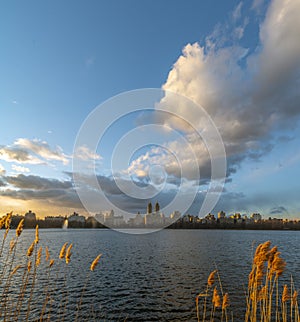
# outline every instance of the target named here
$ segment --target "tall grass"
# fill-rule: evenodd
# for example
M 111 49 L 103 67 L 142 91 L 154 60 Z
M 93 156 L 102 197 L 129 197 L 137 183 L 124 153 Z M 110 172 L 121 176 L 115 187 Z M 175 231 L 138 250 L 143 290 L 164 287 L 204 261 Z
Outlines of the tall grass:
M 68 281 L 68 266 L 71 260 L 73 244 L 64 244 L 59 254 L 55 255 L 64 262 L 59 263 L 50 254 L 48 247 L 44 250 L 39 244 L 40 239 L 38 226 L 36 226 L 35 235 L 32 242 L 27 250 L 24 254 L 18 251 L 18 246 L 23 229 L 24 220 L 21 220 L 15 232 L 15 237 L 11 238 L 10 244 L 8 241 L 9 234 L 14 234 L 10 227 L 12 212 L 0 218 L 0 229 L 5 228 L 0 250 L 0 321 L 64 321 L 70 311 L 75 313 L 80 310 L 79 299 L 76 304 L 69 302 Z M 98 255 L 86 268 L 88 279 L 97 265 L 101 255 Z M 64 280 L 63 284 L 59 285 L 58 272 L 61 269 L 64 276 Z M 42 285 L 38 283 L 38 277 L 42 277 L 47 282 Z M 96 317 L 92 316 L 86 318 L 87 321 L 94 321 Z M 60 266 L 55 268 L 55 264 Z M 55 292 L 59 288 L 60 292 Z M 82 288 L 82 296 L 84 292 Z M 56 272 L 55 276 L 54 267 Z
M 279 279 L 284 271 L 287 263 L 282 259 L 281 254 L 278 250 L 277 246 L 271 247 L 271 242 L 268 241 L 257 246 L 253 259 L 251 270 L 249 275 L 245 297 L 245 315 L 243 320 L 246 322 L 289 322 L 300 322 L 298 302 L 298 292 L 295 288 L 292 277 L 289 285 L 280 286 Z M 196 296 L 196 309 L 198 322 L 213 321 L 226 321 L 233 320 L 232 315 L 228 314 L 228 310 L 230 303 L 228 293 L 224 293 L 218 272 L 215 270 L 209 275 L 205 292 L 201 293 Z M 215 283 L 215 276 L 218 275 L 218 283 Z

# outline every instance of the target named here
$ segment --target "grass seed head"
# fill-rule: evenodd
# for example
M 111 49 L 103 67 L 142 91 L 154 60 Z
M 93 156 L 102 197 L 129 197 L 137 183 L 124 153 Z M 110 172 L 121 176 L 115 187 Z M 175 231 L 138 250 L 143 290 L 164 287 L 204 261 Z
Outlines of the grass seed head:
M 16 230 L 16 235 L 18 238 L 21 234 L 23 230 L 24 221 L 24 217 L 19 223 Z
M 4 215 L 0 220 L 0 228 L 1 230 L 4 225 L 6 220 L 6 218 Z
M 297 302 L 298 292 L 295 290 L 292 296 L 292 306 L 296 306 Z
M 267 241 L 266 242 L 259 245 L 258 246 L 255 253 L 254 257 L 254 261 L 253 259 L 255 265 L 260 265 L 258 264 L 263 263 L 267 261 L 268 259 L 268 254 L 270 250 L 271 241 Z
M 21 265 L 17 265 L 11 273 L 11 275 L 13 275 L 23 266 Z
M 48 247 L 46 246 L 45 250 L 46 256 L 45 260 L 46 258 L 46 261 L 49 261 L 50 257 L 50 255 Z
M 284 285 L 282 296 L 282 303 L 286 303 L 290 298 L 289 289 L 288 291 L 288 286 L 286 285 Z
M 16 245 L 16 242 L 13 238 L 10 242 L 10 252 L 12 252 Z
M 100 258 L 101 258 L 102 254 L 99 254 L 94 260 L 91 265 L 90 268 L 91 271 L 95 271 L 94 270 L 98 263 Z
M 39 229 L 38 225 L 36 225 L 35 236 L 35 244 L 38 244 L 39 240 Z
M 49 263 L 49 267 L 51 268 L 52 267 L 54 263 L 54 259 L 51 259 Z
M 29 247 L 27 251 L 27 255 L 29 258 L 32 254 L 34 249 L 35 243 L 36 242 L 32 242 L 32 243 Z
M 274 258 L 272 262 L 270 270 L 271 270 L 271 273 L 275 273 L 277 278 L 282 275 L 286 266 L 286 263 L 280 256 L 281 253 L 277 251 L 274 255 Z
M 267 298 L 267 287 L 265 284 L 265 286 L 261 288 L 258 294 L 258 300 L 260 301 L 267 300 L 268 296 Z
M 275 254 L 278 250 L 277 246 L 274 246 L 268 253 L 268 267 L 270 270 L 273 260 L 274 260 L 274 256 Z
M 256 267 L 256 274 L 255 278 L 256 286 L 260 286 L 262 283 L 263 279 L 265 275 L 265 269 L 264 262 L 260 262 L 259 264 L 260 265 Z
M 10 229 L 10 227 L 12 215 L 13 212 L 11 212 L 7 214 L 5 221 L 5 227 L 6 229 Z
M 68 243 L 67 242 L 62 246 L 59 256 L 59 258 L 62 259 L 65 257 L 66 249 Z
M 217 290 L 217 287 L 215 287 L 213 293 L 212 302 L 214 307 L 218 308 L 221 307 L 221 300 Z
M 229 308 L 230 303 L 228 293 L 225 293 L 224 297 L 223 295 L 222 310 L 225 310 L 228 306 Z
M 41 262 L 42 248 L 41 246 L 38 250 L 37 254 L 36 263 L 37 268 L 39 266 Z
M 248 277 L 249 282 L 248 283 L 250 289 L 254 284 L 255 280 L 255 273 L 256 269 L 253 267 L 249 275 L 249 279 Z
M 215 271 L 211 272 L 208 278 L 207 283 L 207 284 L 210 288 L 214 283 L 215 273 L 216 275 L 217 270 L 213 270 Z
M 72 245 L 71 243 L 67 249 L 65 257 L 66 263 L 67 264 L 71 263 L 70 262 L 71 254 L 72 256 L 71 250 L 73 246 L 73 244 Z

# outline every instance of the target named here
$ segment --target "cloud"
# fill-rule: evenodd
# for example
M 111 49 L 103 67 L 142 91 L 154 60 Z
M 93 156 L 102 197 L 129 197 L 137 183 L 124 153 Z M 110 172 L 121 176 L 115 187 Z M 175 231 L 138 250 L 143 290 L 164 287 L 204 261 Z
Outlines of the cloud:
M 21 166 L 15 165 L 13 163 L 12 167 L 12 171 L 13 170 L 17 172 L 25 173 L 29 173 L 30 172 L 29 168 Z
M 99 175 L 95 177 L 84 173 L 78 173 L 64 172 L 71 178 L 75 177 L 76 191 L 80 193 L 80 198 L 84 198 L 90 212 L 96 212 L 102 209 L 114 209 L 119 214 L 128 215 L 126 212 L 133 214 L 144 209 L 151 198 L 152 195 L 156 195 L 158 192 L 155 187 L 148 183 L 142 181 L 130 180 L 130 178 Z M 137 187 L 146 189 L 137 191 Z M 139 193 L 136 197 L 134 196 L 135 192 Z
M 5 175 L 6 171 L 4 167 L 0 164 L 0 176 Z
M 99 160 L 103 158 L 98 154 L 92 151 L 86 146 L 81 146 L 79 147 L 78 147 L 74 154 L 74 157 L 80 159 L 84 161 L 97 160 Z
M 265 191 L 264 193 L 260 193 L 259 191 L 251 193 L 245 193 L 237 191 L 226 192 L 222 194 L 220 199 L 212 213 L 216 213 L 222 209 L 228 213 L 233 212 L 238 212 L 251 214 L 256 212 L 261 213 L 264 218 L 267 218 L 271 215 L 275 215 L 279 218 L 295 218 L 299 217 L 299 212 L 300 210 L 298 200 L 298 190 L 291 187 L 284 187 L 282 190 L 274 192 L 275 191 Z M 197 207 L 193 209 L 197 211 Z
M 0 147 L 0 159 L 4 160 L 8 162 L 14 162 L 28 164 L 44 164 L 48 161 L 59 161 L 66 165 L 69 161 L 69 157 L 63 153 L 62 149 L 58 146 L 55 150 L 50 148 L 47 142 L 36 139 L 31 140 L 24 138 L 19 138 L 10 146 L 4 146 Z
M 2 146 L 0 149 L 0 159 L 9 162 L 14 162 L 30 164 L 43 164 L 44 162 L 40 159 L 37 157 L 32 155 L 27 151 L 21 148 L 19 148 L 15 146 L 5 146 L 7 147 Z
M 0 186 L 5 187 L 5 189 L 0 190 L 0 197 L 6 197 L 18 200 L 35 201 L 43 202 L 43 206 L 47 205 L 49 206 L 73 208 L 83 209 L 82 205 L 74 188 L 71 180 L 61 180 L 41 177 L 34 175 L 29 175 L 19 174 L 15 176 L 3 176 L 0 182 Z
M 19 174 L 16 176 L 7 176 L 3 177 L 6 181 L 9 184 L 15 187 L 15 188 L 24 189 L 43 190 L 64 189 L 68 189 L 72 188 L 72 182 L 70 181 L 61 181 L 57 179 L 49 179 L 34 175 L 29 175 Z
M 260 13 L 263 6 L 266 2 L 266 0 L 254 0 L 252 5 L 251 9 L 255 10 L 258 13 Z
M 20 138 L 15 141 L 15 145 L 35 153 L 41 157 L 47 160 L 61 161 L 64 164 L 68 164 L 69 161 L 67 156 L 63 153 L 61 148 L 57 147 L 55 150 L 51 149 L 46 141 L 39 140 L 37 139 L 31 140 L 24 138 Z
M 241 17 L 241 12 L 243 4 L 243 2 L 240 2 L 235 8 L 232 13 L 232 17 L 234 21 L 236 21 L 240 19 Z
M 149 150 L 146 154 L 142 154 L 131 162 L 127 170 L 130 175 L 135 175 L 140 178 L 149 178 L 153 166 L 159 165 L 162 166 L 167 176 L 167 182 L 174 182 L 174 178 L 184 178 L 190 180 L 199 180 L 199 172 L 203 185 L 211 175 L 211 166 L 209 158 L 209 154 L 205 144 L 199 135 L 192 133 L 188 133 L 184 138 L 184 140 L 178 140 L 164 143 L 159 147 L 155 147 Z
M 162 120 L 168 125 L 183 132 L 193 148 L 197 156 L 201 171 L 205 178 L 210 175 L 210 157 L 207 151 L 207 147 L 199 140 L 193 138 L 189 128 L 181 120 L 192 118 L 197 125 L 197 131 L 201 132 L 205 131 L 205 123 L 199 111 L 191 109 L 189 105 L 175 99 L 172 91 L 189 98 L 205 109 L 216 125 L 222 137 L 225 146 L 228 164 L 228 176 L 237 171 L 243 161 L 248 159 L 258 161 L 271 151 L 276 142 L 275 133 L 278 128 L 283 132 L 296 126 L 300 115 L 300 45 L 298 32 L 300 28 L 300 2 L 296 0 L 273 0 L 268 8 L 265 19 L 260 25 L 259 36 L 259 41 L 255 50 L 251 52 L 239 44 L 240 35 L 235 35 L 227 29 L 235 30 L 239 26 L 235 23 L 241 19 L 242 2 L 233 11 L 233 24 L 217 25 L 212 34 L 207 37 L 204 46 L 198 43 L 188 44 L 184 47 L 182 53 L 173 66 L 163 87 L 166 92 L 165 96 L 158 106 L 172 113 L 180 114 L 181 119 L 171 118 Z M 168 172 L 177 176 L 181 170 L 178 166 L 172 167 L 174 161 L 162 154 L 159 161 L 158 156 L 153 157 L 150 152 L 148 156 L 148 163 L 155 162 L 164 165 Z M 181 157 L 185 150 L 187 143 L 169 142 L 167 146 L 175 146 L 176 155 Z M 147 172 L 147 166 L 142 167 L 142 156 L 133 161 L 130 170 L 135 166 L 140 173 Z M 185 166 L 188 170 L 191 159 L 187 153 L 182 159 Z M 247 24 L 246 17 L 239 28 L 244 28 Z M 190 179 L 197 179 L 193 175 L 190 170 Z
M 279 207 L 274 207 L 270 210 L 270 214 L 280 214 L 278 215 L 284 214 L 288 214 L 288 210 L 285 207 L 281 206 L 277 206 Z

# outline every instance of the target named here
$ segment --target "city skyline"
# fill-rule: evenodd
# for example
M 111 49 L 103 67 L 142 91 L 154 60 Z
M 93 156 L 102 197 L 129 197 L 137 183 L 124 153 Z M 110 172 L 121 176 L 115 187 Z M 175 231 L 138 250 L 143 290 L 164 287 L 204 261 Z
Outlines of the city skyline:
M 141 210 L 148 201 L 160 200 L 162 208 L 171 203 L 180 188 L 187 197 L 196 191 L 194 200 L 186 211 L 197 215 L 209 187 L 211 170 L 208 147 L 182 121 L 190 117 L 195 120 L 197 133 L 205 133 L 206 125 L 197 112 L 191 110 L 189 106 L 177 104 L 167 95 L 156 105 L 144 107 L 144 111 L 125 115 L 110 126 L 95 151 L 86 145 L 74 147 L 79 130 L 90 113 L 100 104 L 123 92 L 144 88 L 156 88 L 180 94 L 204 109 L 218 129 L 225 147 L 227 164 L 224 189 L 213 212 L 256 212 L 279 218 L 300 218 L 299 190 L 300 152 L 300 97 L 298 92 L 300 76 L 300 47 L 298 39 L 300 4 L 297 0 L 265 0 L 220 2 L 214 1 L 191 1 L 187 4 L 167 0 L 162 3 L 132 1 L 131 6 L 125 3 L 112 1 L 92 1 L 87 4 L 67 1 L 59 5 L 51 2 L 40 4 L 30 1 L 25 4 L 12 1 L 6 4 L 0 14 L 1 46 L 0 110 L 0 201 L 2 214 L 13 210 L 15 214 L 29 208 L 43 216 L 76 212 L 89 215 L 82 205 L 74 186 L 72 162 L 79 159 L 84 170 L 91 162 L 95 163 L 95 175 L 102 189 L 102 197 L 97 201 L 102 209 L 112 209 L 134 213 Z M 127 140 L 132 143 L 141 135 L 148 144 L 134 151 L 125 167 L 122 156 L 126 148 L 121 149 L 113 172 L 111 166 L 115 149 L 128 133 L 149 124 L 159 126 Z M 139 188 L 148 186 L 159 195 L 137 197 L 124 193 L 115 180 L 116 176 L 124 187 L 128 187 L 131 179 Z M 193 171 L 191 154 L 195 154 L 200 174 Z M 162 104 L 170 115 L 159 113 L 159 108 Z M 171 112 L 181 116 L 180 122 L 171 117 Z M 217 179 L 215 183 L 216 192 L 220 190 Z

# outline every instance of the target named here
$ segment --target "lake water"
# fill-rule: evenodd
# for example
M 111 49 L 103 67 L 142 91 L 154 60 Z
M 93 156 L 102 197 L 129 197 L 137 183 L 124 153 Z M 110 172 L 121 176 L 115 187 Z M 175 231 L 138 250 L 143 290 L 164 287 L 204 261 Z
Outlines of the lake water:
M 48 245 L 53 258 L 58 262 L 58 255 L 63 242 L 70 242 L 74 243 L 71 261 L 66 271 L 63 262 L 54 264 L 49 283 L 45 274 L 40 274 L 37 293 L 33 295 L 39 300 L 46 283 L 55 290 L 53 296 L 60 300 L 52 303 L 51 312 L 60 312 L 61 299 L 69 299 L 65 311 L 67 315 L 64 321 L 74 321 L 75 308 L 83 293 L 80 320 L 86 319 L 100 321 L 196 321 L 195 296 L 204 290 L 209 273 L 217 267 L 219 271 L 224 291 L 229 293 L 232 310 L 237 321 L 243 317 L 245 304 L 244 289 L 250 269 L 253 249 L 253 241 L 257 244 L 269 240 L 278 247 L 287 263 L 287 269 L 283 277 L 288 281 L 292 272 L 297 287 L 300 283 L 300 232 L 295 231 L 183 230 L 165 230 L 150 234 L 136 235 L 119 233 L 111 230 L 40 230 L 41 246 Z M 25 253 L 28 246 L 34 238 L 34 230 L 25 230 L 22 234 L 17 253 Z M 99 253 L 103 254 L 98 266 L 87 279 L 90 264 Z M 22 263 L 24 257 L 20 256 L 16 259 Z M 33 316 L 38 308 L 33 304 Z M 40 269 L 46 271 L 43 265 Z

